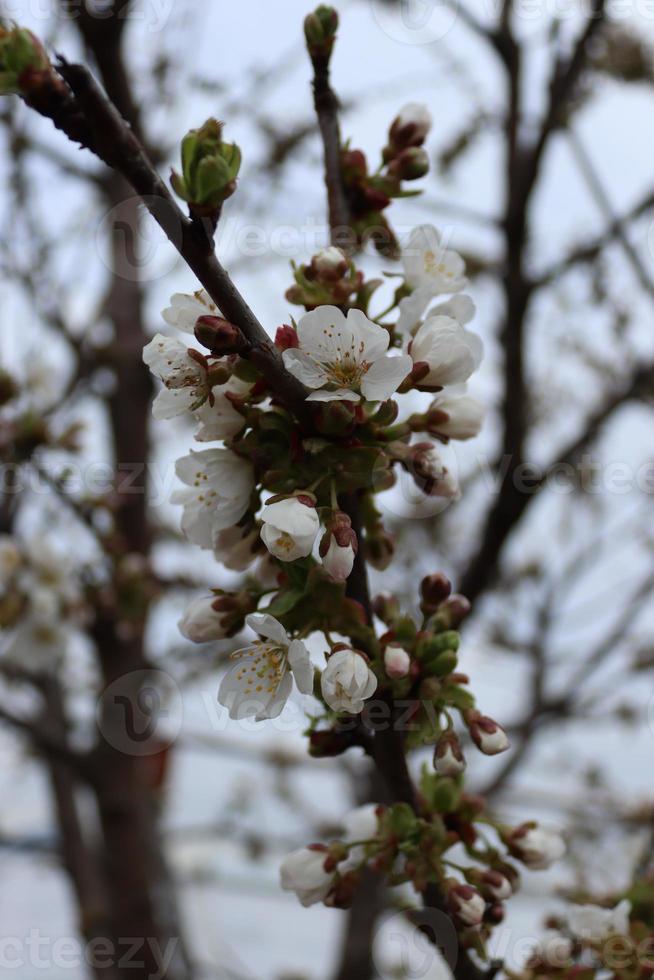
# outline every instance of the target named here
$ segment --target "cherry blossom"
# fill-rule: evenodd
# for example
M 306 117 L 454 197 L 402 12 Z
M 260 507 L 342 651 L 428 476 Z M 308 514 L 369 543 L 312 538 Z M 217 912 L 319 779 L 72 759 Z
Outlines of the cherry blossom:
M 409 346 L 409 350 L 414 364 L 425 363 L 430 367 L 428 373 L 420 379 L 421 386 L 435 388 L 460 384 L 466 381 L 479 366 L 481 353 L 474 335 L 453 318 L 439 315 L 428 319 L 420 326 Z
M 330 656 L 322 673 L 321 686 L 323 697 L 333 711 L 359 714 L 363 708 L 365 700 L 372 696 L 377 687 L 377 679 L 363 655 L 356 651 L 348 648 L 337 651 Z
M 388 332 L 356 309 L 350 309 L 346 317 L 336 306 L 321 306 L 302 317 L 297 328 L 299 347 L 284 350 L 282 356 L 287 370 L 309 388 L 314 389 L 306 398 L 311 401 L 347 400 L 357 402 L 364 398 L 371 401 L 382 401 L 391 396 L 411 370 L 411 360 L 407 355 L 387 356 L 390 338 Z
M 220 311 L 203 288 L 192 294 L 176 293 L 171 297 L 170 306 L 163 310 L 162 314 L 163 318 L 167 323 L 183 332 L 193 334 L 197 319 L 202 316 L 220 316 Z
M 622 900 L 612 910 L 591 904 L 572 906 L 568 911 L 568 924 L 571 932 L 577 938 L 592 941 L 600 941 L 613 934 L 625 936 L 629 935 L 631 904 L 628 900 Z
M 257 721 L 277 717 L 283 709 L 293 688 L 293 679 L 302 694 L 311 694 L 313 689 L 313 670 L 308 652 L 303 642 L 297 639 L 290 639 L 284 627 L 271 615 L 265 612 L 252 614 L 246 617 L 246 624 L 262 637 L 231 655 L 236 662 L 225 675 L 219 688 L 218 701 L 228 709 L 231 719 L 254 716 Z
M 328 895 L 333 883 L 333 874 L 325 871 L 326 849 L 315 846 L 301 848 L 291 853 L 283 860 L 280 870 L 282 888 L 287 891 L 294 891 L 305 908 L 323 901 Z
M 261 538 L 271 554 L 279 560 L 289 562 L 310 555 L 320 527 L 320 522 L 311 498 L 300 495 L 273 502 L 265 507 L 262 516 Z
M 177 476 L 186 486 L 182 489 L 174 491 L 170 501 L 183 505 L 182 529 L 189 540 L 203 548 L 213 548 L 218 532 L 232 526 L 240 520 L 248 509 L 254 478 L 251 464 L 228 449 L 222 448 L 212 448 L 188 454 L 178 460 L 175 467 Z
M 209 396 L 210 390 L 206 368 L 189 354 L 187 347 L 176 339 L 167 337 L 158 332 L 143 351 L 143 361 L 164 384 L 153 403 L 152 412 L 155 419 L 166 420 L 200 408 Z

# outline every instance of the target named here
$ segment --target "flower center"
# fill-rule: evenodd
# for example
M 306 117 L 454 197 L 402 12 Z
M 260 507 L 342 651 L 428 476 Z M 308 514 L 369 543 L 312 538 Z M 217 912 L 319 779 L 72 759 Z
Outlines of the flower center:
M 256 640 L 251 647 L 233 654 L 232 659 L 243 659 L 247 662 L 242 664 L 236 675 L 237 679 L 243 683 L 243 695 L 264 694 L 274 695 L 278 688 L 286 672 L 287 664 L 286 650 L 282 647 L 268 641 Z
M 442 253 L 436 254 L 432 250 L 428 250 L 424 253 L 423 262 L 425 272 L 431 275 L 442 275 L 452 278 L 452 273 L 442 261 Z
M 354 388 L 358 386 L 362 378 L 370 367 L 370 363 L 365 361 L 358 362 L 349 351 L 346 351 L 340 360 L 331 362 L 325 365 L 330 381 L 340 387 Z

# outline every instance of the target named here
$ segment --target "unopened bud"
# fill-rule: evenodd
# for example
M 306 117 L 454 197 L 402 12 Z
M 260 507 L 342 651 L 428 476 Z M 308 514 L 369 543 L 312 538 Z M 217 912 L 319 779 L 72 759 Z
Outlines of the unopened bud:
M 399 180 L 410 181 L 420 179 L 428 174 L 430 166 L 429 157 L 426 151 L 421 147 L 408 147 L 400 152 L 390 163 L 388 169 L 389 174 Z
M 383 622 L 387 625 L 391 625 L 400 614 L 400 607 L 398 599 L 391 592 L 383 592 L 378 594 L 373 598 L 372 605 L 374 614 Z
M 479 749 L 486 755 L 495 755 L 506 751 L 509 747 L 509 741 L 504 729 L 492 719 L 474 710 L 466 714 L 465 718 L 471 737 Z
M 339 511 L 334 513 L 327 526 L 326 531 L 320 543 L 319 553 L 323 561 L 323 566 L 332 580 L 338 582 L 346 581 L 352 570 L 358 547 L 357 536 L 351 525 L 351 521 L 348 515 Z
M 421 609 L 426 615 L 436 611 L 441 604 L 450 596 L 452 587 L 448 578 L 442 573 L 438 572 L 427 576 L 422 579 L 420 587 L 421 601 Z
M 310 273 L 312 278 L 327 282 L 336 282 L 348 273 L 350 266 L 350 262 L 341 249 L 334 246 L 329 247 L 321 250 L 313 256 L 309 268 Z
M 474 926 L 480 924 L 483 920 L 486 908 L 486 904 L 482 896 L 472 886 L 464 884 L 457 884 L 449 889 L 448 900 L 453 913 L 463 925 Z
M 432 122 L 432 117 L 426 106 L 416 103 L 409 103 L 402 109 L 391 125 L 389 132 L 389 148 L 384 152 L 388 159 L 389 153 L 395 154 L 400 150 L 409 147 L 418 147 L 423 144 L 431 128 Z
M 197 318 L 194 333 L 198 342 L 215 354 L 223 355 L 228 354 L 240 353 L 247 349 L 249 345 L 238 327 L 222 317 L 207 315 Z
M 379 529 L 373 534 L 366 537 L 366 556 L 371 565 L 377 570 L 382 571 L 387 568 L 392 560 L 395 550 L 394 540 L 385 530 Z
M 498 902 L 506 901 L 513 893 L 513 888 L 510 881 L 506 876 L 495 870 L 489 870 L 480 875 L 479 882 L 479 886 L 484 895 Z
M 42 44 L 31 31 L 17 27 L 10 29 L 0 26 L 0 94 L 29 94 L 31 90 L 41 84 L 45 76 L 50 74 L 51 68 L 47 54 Z
M 304 31 L 308 49 L 312 55 L 328 56 L 331 52 L 335 39 L 339 21 L 337 12 L 334 8 L 326 5 L 320 5 L 317 9 L 306 17 L 304 23 Z
M 461 774 L 465 770 L 466 762 L 458 739 L 455 733 L 450 731 L 443 734 L 437 744 L 434 753 L 434 768 L 440 775 L 448 777 L 454 777 Z
M 384 654 L 384 665 L 387 676 L 392 679 L 399 679 L 407 676 L 411 666 L 411 660 L 408 653 L 400 646 L 396 644 L 389 644 L 386 648 Z
M 442 614 L 446 619 L 448 624 L 448 628 L 456 629 L 466 617 L 469 613 L 471 609 L 471 605 L 469 601 L 465 596 L 458 594 L 454 594 L 449 597 L 439 610 L 439 616 Z
M 275 336 L 275 344 L 281 351 L 299 347 L 299 341 L 297 331 L 290 325 L 285 324 L 277 328 Z

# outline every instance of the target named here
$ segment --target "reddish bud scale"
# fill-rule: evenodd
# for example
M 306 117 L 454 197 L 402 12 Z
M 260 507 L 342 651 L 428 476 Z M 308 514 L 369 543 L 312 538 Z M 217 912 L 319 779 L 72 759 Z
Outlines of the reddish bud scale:
M 299 340 L 296 329 L 289 325 L 285 324 L 277 328 L 275 339 L 275 344 L 281 351 L 299 347 Z
M 213 353 L 224 355 L 238 353 L 247 349 L 249 345 L 246 339 L 238 328 L 227 320 L 221 317 L 205 315 L 198 318 L 196 322 L 194 331 L 196 339 L 205 347 Z

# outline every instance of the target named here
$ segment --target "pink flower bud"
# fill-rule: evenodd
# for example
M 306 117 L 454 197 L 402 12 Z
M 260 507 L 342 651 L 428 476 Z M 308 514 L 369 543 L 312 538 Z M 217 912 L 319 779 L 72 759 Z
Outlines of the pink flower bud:
M 331 578 L 337 582 L 343 582 L 348 578 L 352 570 L 358 546 L 357 536 L 351 526 L 351 521 L 347 514 L 340 512 L 335 512 L 320 543 L 320 554 L 323 561 L 323 566 Z
M 476 926 L 482 922 L 486 907 L 486 903 L 478 891 L 470 885 L 458 884 L 450 888 L 448 898 L 453 913 L 461 923 L 467 926 Z
M 504 837 L 505 842 L 513 855 L 519 859 L 525 866 L 534 870 L 546 869 L 565 854 L 565 844 L 563 840 L 558 834 L 552 833 L 532 823 L 527 823 L 520 826 Z
M 509 741 L 505 731 L 500 725 L 490 718 L 482 715 L 478 712 L 469 712 L 465 719 L 469 729 L 471 737 L 479 749 L 486 755 L 495 755 L 506 751 L 509 747 Z
M 513 893 L 513 889 L 511 884 L 505 876 L 499 872 L 494 870 L 488 870 L 481 875 L 480 886 L 484 894 L 488 897 L 493 899 L 497 902 L 501 902 L 507 900 Z
M 384 653 L 384 664 L 387 676 L 392 679 L 397 679 L 405 677 L 409 673 L 411 662 L 409 655 L 403 648 L 396 644 L 389 644 Z
M 389 134 L 391 144 L 396 150 L 411 146 L 421 146 L 430 130 L 432 123 L 432 117 L 426 106 L 416 103 L 409 103 L 403 107 L 391 126 Z
M 439 775 L 450 777 L 456 776 L 460 774 L 465 770 L 466 762 L 458 738 L 454 732 L 447 732 L 442 735 L 437 744 L 434 754 L 434 766 Z

